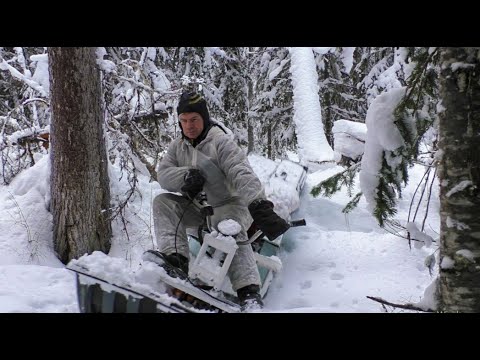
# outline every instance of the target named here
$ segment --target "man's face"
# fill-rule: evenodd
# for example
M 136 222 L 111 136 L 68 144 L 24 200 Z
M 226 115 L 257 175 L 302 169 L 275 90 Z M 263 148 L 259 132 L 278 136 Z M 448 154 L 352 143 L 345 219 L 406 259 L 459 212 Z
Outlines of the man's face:
M 180 122 L 184 133 L 189 139 L 196 139 L 202 132 L 204 128 L 204 123 L 202 118 L 200 114 L 195 112 L 191 112 L 189 113 L 183 113 L 179 115 Z

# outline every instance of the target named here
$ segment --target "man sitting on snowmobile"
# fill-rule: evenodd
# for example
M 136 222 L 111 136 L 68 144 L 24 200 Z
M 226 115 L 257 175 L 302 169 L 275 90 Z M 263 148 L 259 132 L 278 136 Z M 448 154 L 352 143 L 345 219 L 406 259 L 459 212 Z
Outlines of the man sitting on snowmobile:
M 233 219 L 241 225 L 241 231 L 236 237 L 237 242 L 247 241 L 247 231 L 253 220 L 259 229 L 271 240 L 283 234 L 289 227 L 288 223 L 274 212 L 273 203 L 267 200 L 263 186 L 251 167 L 244 152 L 223 128 L 211 120 L 205 101 L 198 93 L 186 92 L 181 95 L 177 110 L 183 136 L 174 140 L 170 145 L 158 168 L 158 180 L 163 189 L 172 192 L 181 192 L 184 196 L 168 193 L 162 193 L 155 198 L 153 204 L 155 234 L 159 251 L 163 254 L 168 266 L 179 267 L 184 274 L 188 274 L 189 250 L 186 229 L 197 227 L 203 223 L 203 217 L 192 203 L 193 199 L 203 190 L 214 209 L 214 214 L 211 219 L 214 227 L 222 220 Z M 228 273 L 233 290 L 237 292 L 241 307 L 262 307 L 263 303 L 259 292 L 261 283 L 252 247 L 248 245 L 239 245 Z

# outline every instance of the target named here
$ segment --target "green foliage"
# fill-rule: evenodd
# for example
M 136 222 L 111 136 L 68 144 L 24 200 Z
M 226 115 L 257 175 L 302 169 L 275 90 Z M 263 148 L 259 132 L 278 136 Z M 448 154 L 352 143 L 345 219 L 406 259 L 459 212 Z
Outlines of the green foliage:
M 252 50 L 252 72 L 253 88 L 249 111 L 254 129 L 255 134 L 258 134 L 254 146 L 254 151 L 273 159 L 284 156 L 288 150 L 296 150 L 296 140 L 293 121 L 293 88 L 291 83 L 289 67 L 290 63 L 290 55 L 288 49 L 275 47 L 269 48 L 256 48 Z
M 249 63 L 248 48 L 223 48 L 220 56 L 215 57 L 216 61 L 216 67 L 212 69 L 211 77 L 213 82 L 212 91 L 212 95 L 215 94 L 215 98 L 220 98 L 223 102 L 213 102 L 210 107 L 212 116 L 217 119 L 223 121 L 227 127 L 233 131 L 240 145 L 245 146 L 248 144 L 247 136 L 248 126 L 249 87 L 249 84 L 252 80 L 249 70 Z
M 347 187 L 347 192 L 350 197 L 352 197 L 352 192 L 355 182 L 354 180 L 356 175 L 360 170 L 360 163 L 357 163 L 345 170 L 326 179 L 318 184 L 312 188 L 311 193 L 315 197 L 320 196 L 324 196 L 329 198 L 335 193 L 340 190 L 345 186 Z M 348 213 L 352 211 L 358 204 L 362 196 L 362 192 L 358 192 L 347 204 L 342 211 L 344 213 Z
M 342 212 L 346 214 L 352 211 L 358 204 L 363 194 L 362 192 L 358 192 L 353 198 L 352 200 L 348 202 L 346 206 L 342 209 Z
M 343 119 L 352 121 L 363 122 L 366 114 L 366 99 L 364 91 L 359 90 L 355 82 L 358 76 L 365 76 L 358 68 L 346 69 L 344 63 L 344 48 L 339 47 L 330 51 L 326 54 L 315 54 L 315 60 L 317 65 L 319 89 L 319 95 L 321 100 L 322 114 L 322 120 L 326 136 L 329 143 L 333 148 L 334 144 L 334 139 L 332 131 L 333 125 L 336 120 Z M 365 48 L 355 48 L 354 57 L 359 54 Z
M 359 105 L 363 111 L 358 113 L 365 115 L 361 118 L 365 118 L 367 110 L 370 104 L 378 95 L 387 90 L 388 85 L 386 84 L 385 79 L 382 75 L 386 73 L 395 64 L 394 48 L 390 47 L 368 47 L 364 48 L 357 48 L 354 53 L 354 58 L 355 62 L 350 74 L 352 79 L 354 91 L 358 99 L 361 99 Z M 401 81 L 402 73 L 396 73 L 397 80 Z M 390 75 L 386 77 L 392 78 Z
M 395 119 L 394 123 L 399 130 L 405 145 L 393 151 L 384 151 L 376 194 L 376 202 L 374 214 L 382 228 L 396 213 L 396 199 L 401 197 L 402 186 L 408 184 L 408 167 L 419 158 L 419 149 L 427 130 L 433 126 L 436 118 L 436 106 L 438 102 L 438 69 L 436 65 L 438 61 L 438 53 L 436 49 L 431 50 L 427 48 L 410 48 L 407 60 L 413 61 L 415 65 L 410 76 L 408 77 L 406 93 L 395 109 L 393 114 Z
M 436 107 L 439 99 L 438 92 L 438 80 L 439 70 L 438 65 L 439 57 L 439 53 L 437 49 L 430 50 L 429 48 L 411 48 L 411 61 L 416 63 L 411 75 L 407 81 L 407 90 L 404 97 L 395 110 L 394 114 L 395 118 L 395 123 L 405 141 L 406 145 L 402 155 L 407 163 L 411 164 L 418 157 L 419 149 L 422 139 L 426 131 L 432 127 L 437 116 Z
M 348 195 L 352 197 L 352 191 L 354 184 L 355 175 L 359 171 L 360 167 L 358 163 L 349 168 L 324 180 L 312 188 L 311 193 L 315 198 L 320 195 L 329 198 L 335 193 L 345 186 L 347 187 Z
M 380 173 L 377 189 L 376 204 L 373 212 L 375 217 L 379 223 L 379 225 L 383 227 L 386 220 L 395 215 L 397 211 L 396 208 L 396 202 L 397 194 L 395 190 L 397 190 L 399 196 L 401 196 L 401 188 L 400 177 L 395 174 L 394 170 L 387 162 L 384 151 L 383 155 L 382 166 Z

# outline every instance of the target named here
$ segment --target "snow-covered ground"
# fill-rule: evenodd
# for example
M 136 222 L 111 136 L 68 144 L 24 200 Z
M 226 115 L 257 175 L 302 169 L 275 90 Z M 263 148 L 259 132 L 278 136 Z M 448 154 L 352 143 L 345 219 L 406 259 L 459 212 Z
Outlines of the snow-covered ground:
M 274 280 L 265 299 L 265 312 L 380 312 L 384 310 L 379 303 L 369 300 L 366 296 L 380 297 L 394 303 L 417 303 L 433 279 L 424 264 L 425 258 L 436 250 L 436 246 L 409 249 L 407 240 L 392 235 L 379 228 L 374 219 L 367 211 L 364 198 L 352 213 L 345 215 L 340 211 L 350 199 L 345 190 L 329 198 L 313 198 L 309 190 L 320 181 L 343 169 L 334 165 L 326 165 L 308 175 L 298 210 L 292 214 L 292 218 L 305 218 L 308 226 L 291 229 L 285 234 L 281 256 L 284 267 Z M 40 156 L 35 166 L 25 171 L 9 186 L 0 188 L 0 312 L 78 312 L 74 274 L 67 270 L 54 255 L 52 241 L 52 218 L 47 209 L 49 198 L 49 158 Z M 147 178 L 139 173 L 139 188 L 144 196 L 137 196 L 127 210 L 127 219 L 132 220 L 127 235 L 120 222 L 113 224 L 114 238 L 110 255 L 122 261 L 127 266 L 135 267 L 143 251 L 154 246 L 150 206 L 152 198 L 162 190 L 157 183 L 149 183 Z M 410 181 L 399 203 L 398 219 L 406 221 L 412 195 L 424 169 L 417 165 L 410 172 Z M 434 192 L 425 229 L 434 239 L 438 239 L 439 225 L 439 207 L 437 186 L 433 186 Z M 125 192 L 127 183 L 117 175 L 117 167 L 111 166 L 110 171 L 113 198 Z M 264 180 L 271 161 L 257 156 L 249 156 L 250 161 L 257 172 L 263 169 L 266 173 L 258 175 Z M 283 197 L 272 189 L 266 189 L 269 196 L 279 199 Z

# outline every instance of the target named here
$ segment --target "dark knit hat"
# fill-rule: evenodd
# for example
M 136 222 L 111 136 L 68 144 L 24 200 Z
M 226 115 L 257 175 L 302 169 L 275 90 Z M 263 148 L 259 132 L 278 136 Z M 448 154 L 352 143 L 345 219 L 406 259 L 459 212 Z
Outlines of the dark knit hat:
M 181 95 L 177 109 L 177 114 L 179 115 L 183 113 L 190 112 L 194 112 L 199 113 L 202 117 L 204 121 L 204 127 L 207 128 L 210 123 L 210 118 L 205 99 L 202 98 L 201 95 L 195 92 L 185 92 Z

